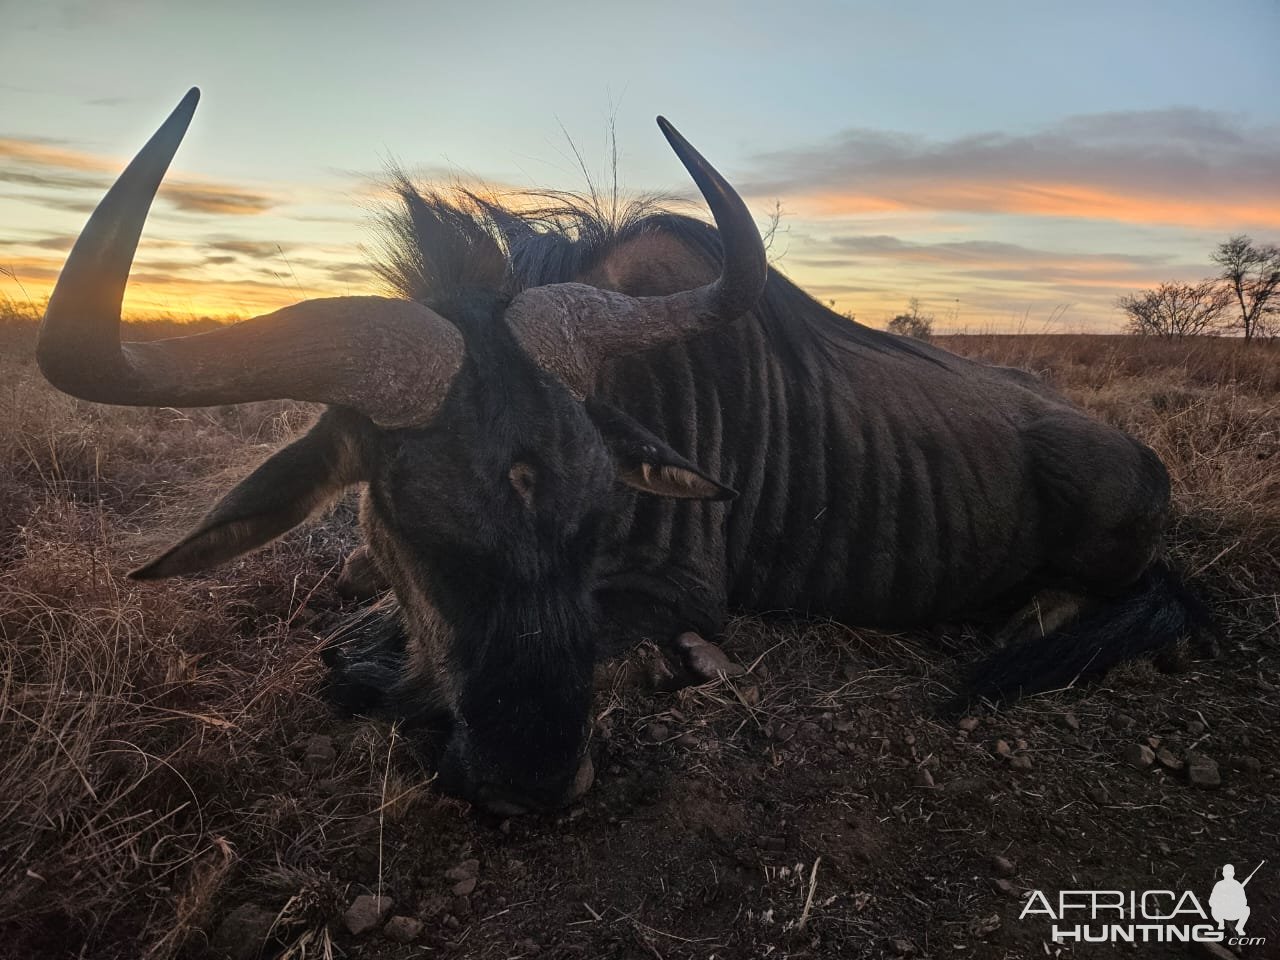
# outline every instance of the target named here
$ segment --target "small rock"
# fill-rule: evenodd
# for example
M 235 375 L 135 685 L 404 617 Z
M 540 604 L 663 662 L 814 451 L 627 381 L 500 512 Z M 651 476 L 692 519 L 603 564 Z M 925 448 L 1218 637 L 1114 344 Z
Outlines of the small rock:
M 276 918 L 276 913 L 252 903 L 245 903 L 232 910 L 219 924 L 210 944 L 214 956 L 221 960 L 256 960 L 269 935 Z
M 478 859 L 472 858 L 462 861 L 445 872 L 445 878 L 454 881 L 461 881 L 478 877 L 480 864 Z
M 1217 763 L 1207 756 L 1200 754 L 1189 754 L 1187 760 L 1187 773 L 1190 783 L 1194 786 L 1206 789 L 1216 788 L 1221 785 L 1221 778 Z
M 1239 767 L 1247 772 L 1251 774 L 1257 774 L 1261 772 L 1262 767 L 1261 763 L 1257 758 L 1250 756 L 1245 756 L 1239 759 Z
M 1033 765 L 1031 757 L 1024 755 L 1014 756 L 1009 762 L 1010 769 L 1020 773 L 1024 773 L 1028 772 L 1032 769 Z
M 968 716 L 961 719 L 957 724 L 958 729 L 967 732 L 971 732 L 977 728 L 980 722 L 977 717 Z M 900 942 L 907 942 L 905 941 L 895 941 L 895 943 Z
M 1123 713 L 1117 713 L 1112 715 L 1108 722 L 1112 729 L 1122 732 L 1130 729 L 1136 725 L 1136 721 L 1133 717 Z
M 419 914 L 428 918 L 433 918 L 444 913 L 448 907 L 450 902 L 447 897 L 438 894 L 434 894 L 422 899 L 419 903 Z
M 355 898 L 344 914 L 344 923 L 351 934 L 359 936 L 379 926 L 389 914 L 393 904 L 391 898 L 371 895 L 362 895 Z
M 1021 888 L 1014 884 L 1008 879 L 1001 877 L 994 880 L 994 886 L 998 892 L 1007 897 L 1016 899 L 1021 896 Z
M 699 746 L 700 741 L 697 735 L 691 731 L 683 734 L 675 740 L 676 745 L 686 749 L 695 749 Z
M 470 895 L 475 890 L 477 883 L 477 878 L 473 876 L 458 881 L 452 887 L 452 893 L 456 896 L 462 897 Z
M 1138 770 L 1147 770 L 1155 761 L 1155 753 L 1145 744 L 1132 743 L 1126 745 L 1121 752 L 1121 756 L 1125 763 Z
M 1153 750 L 1158 749 L 1161 745 L 1162 741 L 1160 737 L 1155 735 L 1146 737 L 1146 744 Z
M 330 736 L 316 734 L 307 740 L 304 750 L 304 767 L 311 772 L 317 772 L 325 770 L 332 765 L 337 755 L 333 740 Z
M 786 849 L 786 841 L 784 837 L 768 836 L 760 836 L 757 841 L 760 848 L 769 851 L 779 852 Z
M 915 786 L 923 788 L 933 788 L 935 784 L 933 776 L 927 768 L 921 767 L 915 772 L 914 782 Z
M 985 937 L 999 929 L 1001 925 L 1001 918 L 997 913 L 986 916 L 976 917 L 970 920 L 967 925 L 970 934 L 979 937 Z
M 651 688 L 657 690 L 673 690 L 677 685 L 673 672 L 663 656 L 659 654 L 651 658 L 646 665 L 645 677 L 646 681 Z
M 390 918 L 384 928 L 383 933 L 388 939 L 401 944 L 408 944 L 415 940 L 422 932 L 424 925 L 422 921 L 413 917 L 398 915 Z
M 1182 770 L 1184 765 L 1182 760 L 1176 757 L 1168 747 L 1160 747 L 1155 753 L 1156 759 L 1163 768 L 1176 772 Z
M 661 723 L 654 722 L 647 725 L 644 732 L 645 739 L 653 743 L 659 743 L 667 740 L 670 736 L 670 731 L 668 727 Z
M 895 939 L 890 942 L 890 948 L 894 955 L 902 957 L 910 957 L 915 955 L 917 951 L 916 945 L 911 941 L 903 939 Z
M 1064 724 L 1070 729 L 1074 731 L 1078 731 L 1081 725 L 1079 719 L 1071 712 L 1067 712 L 1064 716 Z
M 991 863 L 993 869 L 997 876 L 1002 877 L 1011 877 L 1015 875 L 1017 871 L 1014 862 L 1003 856 L 998 855 L 993 857 Z
M 993 752 L 998 755 L 1008 757 L 1012 752 L 1009 744 L 1004 739 L 997 739 L 993 747 Z
M 747 705 L 752 707 L 757 706 L 760 702 L 761 696 L 759 687 L 753 684 L 742 689 L 740 693 L 743 702 Z
M 1186 722 L 1185 727 L 1188 734 L 1192 736 L 1199 736 L 1204 733 L 1206 728 L 1204 723 L 1199 720 L 1191 720 Z

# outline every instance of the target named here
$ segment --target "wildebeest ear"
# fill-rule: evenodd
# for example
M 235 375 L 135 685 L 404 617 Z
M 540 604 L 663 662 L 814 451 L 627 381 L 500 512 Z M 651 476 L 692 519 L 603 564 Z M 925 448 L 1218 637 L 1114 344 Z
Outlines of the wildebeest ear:
M 633 488 L 659 496 L 684 499 L 727 500 L 736 497 L 735 491 L 721 484 L 678 453 L 628 415 L 608 404 L 588 398 L 585 407 L 614 458 L 619 480 Z
M 193 531 L 154 560 L 128 573 L 132 579 L 156 579 L 193 573 L 220 564 L 263 545 L 298 525 L 347 487 L 361 479 L 361 468 L 354 435 L 330 412 L 323 415 L 306 435 L 278 451 L 226 494 Z

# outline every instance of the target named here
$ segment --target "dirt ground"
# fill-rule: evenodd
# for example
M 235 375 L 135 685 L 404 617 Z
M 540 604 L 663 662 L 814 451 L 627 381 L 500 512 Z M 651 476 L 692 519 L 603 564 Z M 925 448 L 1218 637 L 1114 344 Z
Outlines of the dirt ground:
M 1185 945 L 1053 945 L 1047 917 L 1019 918 L 1031 891 L 1190 889 L 1204 906 L 1225 862 L 1243 876 L 1266 859 L 1248 890 L 1252 913 L 1242 957 L 1280 957 L 1280 431 L 1280 351 L 1225 343 L 1158 344 L 1104 337 L 956 337 L 947 347 L 1037 369 L 1095 412 L 1144 436 L 1172 467 L 1178 516 L 1169 550 L 1213 609 L 1224 635 L 1221 655 L 1167 674 L 1137 663 L 1097 683 L 958 718 L 940 712 L 965 667 L 991 640 L 963 629 L 897 636 L 827 623 L 737 619 L 721 642 L 749 674 L 670 694 L 645 688 L 645 649 L 597 671 L 596 784 L 580 803 L 556 816 L 496 819 L 437 793 L 397 732 L 384 724 L 337 718 L 318 697 L 322 638 L 345 611 L 332 586 L 342 557 L 357 541 L 351 504 L 261 553 L 192 581 L 138 585 L 119 574 L 279 442 L 304 426 L 311 411 L 286 403 L 195 412 L 111 410 L 60 398 L 39 381 L 31 359 L 29 324 L 0 326 L 0 680 L 0 957 L 263 957 L 688 958 L 1225 956 Z M 367 895 L 387 897 L 391 925 L 360 914 Z

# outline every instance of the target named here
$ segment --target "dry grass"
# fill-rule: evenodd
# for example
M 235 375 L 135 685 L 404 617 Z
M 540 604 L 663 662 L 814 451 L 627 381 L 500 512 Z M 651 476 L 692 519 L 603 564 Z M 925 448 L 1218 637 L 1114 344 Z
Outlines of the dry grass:
M 425 793 L 392 755 L 399 748 L 388 731 L 362 727 L 341 742 L 341 754 L 322 789 L 289 789 L 306 779 L 299 744 L 331 719 L 316 698 L 318 633 L 337 605 L 331 587 L 336 565 L 355 541 L 350 508 L 210 577 L 136 587 L 120 574 L 250 464 L 304 426 L 312 412 L 300 404 L 272 403 L 194 412 L 102 408 L 61 397 L 42 382 L 32 359 L 33 319 L 11 305 L 0 322 L 0 952 L 15 956 L 173 957 L 197 947 L 212 918 L 233 905 L 227 891 L 265 890 L 283 905 L 277 927 L 300 955 L 318 955 L 328 943 L 324 927 L 341 895 L 329 867 L 357 844 L 370 819 L 401 818 Z M 1172 344 L 1097 337 L 944 337 L 949 349 L 1038 371 L 1092 411 L 1146 438 L 1171 467 L 1178 510 L 1172 553 L 1210 595 L 1236 639 L 1252 643 L 1274 635 L 1280 609 L 1280 350 L 1223 341 Z M 722 714 L 759 727 L 786 723 L 796 690 L 777 685 L 749 703 L 729 684 L 682 693 L 680 703 L 710 721 Z M 804 650 L 803 630 L 821 630 L 836 664 L 831 626 L 776 631 L 747 623 L 745 646 L 766 658 L 789 643 Z M 859 701 L 857 676 L 834 691 L 830 683 L 799 691 L 806 711 Z M 806 920 L 823 881 L 815 866 L 794 884 Z M 929 678 L 929 664 L 919 660 L 903 683 Z M 139 335 L 170 332 L 148 324 Z
M 173 956 L 208 920 L 223 884 L 281 870 L 314 867 L 325 827 L 377 808 L 377 780 L 354 751 L 330 797 L 276 795 L 283 768 L 297 768 L 299 742 L 328 714 L 314 698 L 317 637 L 307 628 L 329 598 L 324 588 L 352 538 L 349 505 L 339 519 L 304 530 L 214 578 L 141 588 L 121 576 L 145 551 L 210 502 L 214 490 L 306 424 L 312 411 L 285 402 L 205 411 L 107 409 L 61 397 L 42 383 L 32 358 L 34 327 L 21 316 L 0 321 L 0 638 L 0 900 L 1 955 L 74 955 L 87 943 L 95 956 Z

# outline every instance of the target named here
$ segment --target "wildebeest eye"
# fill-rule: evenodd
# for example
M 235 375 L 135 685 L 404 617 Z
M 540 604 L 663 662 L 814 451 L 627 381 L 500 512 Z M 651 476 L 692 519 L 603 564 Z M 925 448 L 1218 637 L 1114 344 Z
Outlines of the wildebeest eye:
M 517 461 L 511 467 L 508 475 L 512 487 L 527 507 L 532 505 L 536 481 L 536 472 L 533 466 L 525 462 Z

